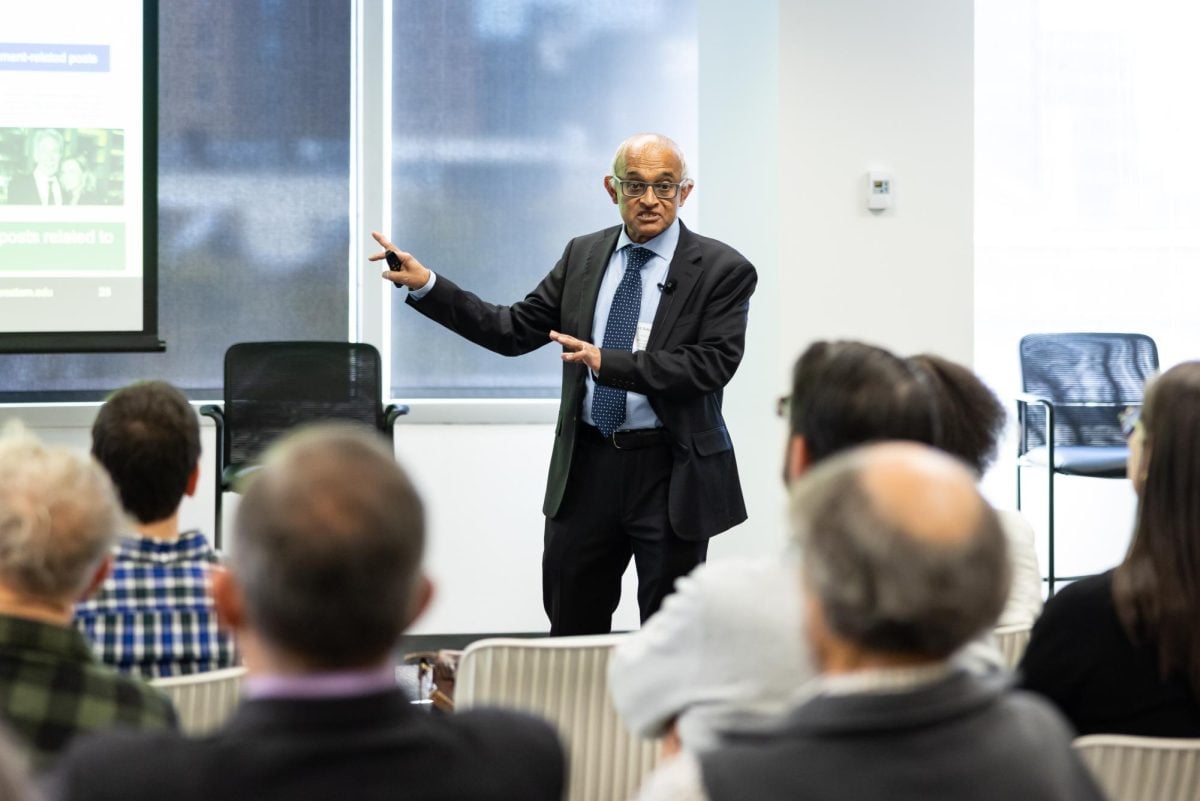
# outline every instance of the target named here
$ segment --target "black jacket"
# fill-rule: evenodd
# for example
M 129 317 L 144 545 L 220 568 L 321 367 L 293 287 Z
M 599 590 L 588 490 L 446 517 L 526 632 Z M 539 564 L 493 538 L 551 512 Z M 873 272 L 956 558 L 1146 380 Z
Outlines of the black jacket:
M 679 242 L 666 279 L 675 288 L 662 296 L 645 350 L 634 352 L 603 350 L 598 382 L 645 395 L 672 439 L 674 455 L 668 502 L 671 525 L 680 537 L 697 541 L 711 537 L 747 519 L 731 439 L 722 414 L 722 394 L 743 356 L 749 303 L 757 278 L 754 268 L 740 253 L 721 242 L 694 234 L 681 223 Z M 525 299 L 508 307 L 489 303 L 462 289 L 440 273 L 430 293 L 418 301 L 408 301 L 418 311 L 477 344 L 504 355 L 521 355 L 547 344 L 549 331 L 555 330 L 590 342 L 596 301 L 603 276 L 622 229 L 616 226 L 571 240 L 553 269 Z M 580 407 L 585 394 L 585 365 L 564 362 L 560 405 L 543 511 L 549 518 L 557 515 L 571 467 Z
M 312 801 L 420 799 L 424 801 L 560 801 L 564 784 L 564 758 L 555 733 L 546 723 L 519 714 L 494 711 L 470 711 L 447 716 L 431 714 L 410 705 L 403 693 L 392 691 L 344 700 L 255 700 L 243 702 L 229 723 L 214 735 L 191 740 L 177 735 L 140 736 L 110 733 L 82 740 L 66 755 L 48 786 L 51 797 L 80 801 L 256 801 L 269 798 Z

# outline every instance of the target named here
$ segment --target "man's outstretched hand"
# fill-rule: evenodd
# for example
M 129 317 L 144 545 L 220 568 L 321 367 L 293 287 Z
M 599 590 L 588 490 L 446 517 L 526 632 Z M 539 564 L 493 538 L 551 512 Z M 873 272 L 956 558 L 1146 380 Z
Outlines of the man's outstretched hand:
M 601 362 L 601 351 L 595 345 L 552 330 L 549 335 L 550 339 L 558 343 L 563 347 L 562 360 L 566 362 L 576 362 L 585 364 L 595 374 L 599 373 Z
M 381 273 L 384 279 L 412 290 L 417 290 L 425 286 L 430 277 L 430 271 L 426 268 L 411 254 L 400 250 L 379 232 L 372 232 L 372 236 L 385 250 L 367 257 L 371 261 L 378 261 L 386 259 L 390 253 L 395 257 L 389 261 L 389 268 Z

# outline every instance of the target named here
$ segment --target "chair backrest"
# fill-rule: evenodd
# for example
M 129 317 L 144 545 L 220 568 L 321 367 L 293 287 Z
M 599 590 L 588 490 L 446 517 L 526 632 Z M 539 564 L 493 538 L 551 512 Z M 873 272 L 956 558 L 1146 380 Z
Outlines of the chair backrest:
M 179 716 L 181 730 L 187 735 L 196 736 L 211 732 L 226 721 L 238 703 L 240 696 L 240 686 L 246 670 L 243 666 L 219 670 L 151 680 L 150 684 L 162 691 L 171 699 Z
M 539 715 L 557 727 L 568 753 L 569 777 L 567 798 L 571 801 L 607 801 L 630 798 L 659 760 L 659 743 L 638 738 L 627 730 L 614 709 L 607 687 L 607 671 L 612 648 L 625 634 L 531 640 L 495 638 L 473 642 L 464 652 L 458 668 L 454 699 L 458 710 L 480 705 L 503 707 Z
M 1074 741 L 1075 748 L 1111 801 L 1195 801 L 1200 795 L 1200 739 L 1155 738 L 1100 734 L 1081 737 Z
M 1004 659 L 1005 664 L 1011 671 L 1017 667 L 1029 642 L 1032 626 L 1028 624 L 1013 625 L 994 628 L 997 647 Z
M 224 369 L 224 465 L 243 465 L 254 462 L 277 437 L 294 427 L 306 423 L 331 419 L 357 421 L 373 427 L 390 437 L 392 429 L 384 424 L 381 359 L 378 352 L 372 345 L 360 343 L 312 341 L 240 342 L 226 350 Z
M 1158 371 L 1159 364 L 1156 343 L 1147 335 L 1131 333 L 1056 333 L 1027 335 L 1020 340 L 1020 360 L 1023 391 L 1055 401 L 1055 445 L 1125 445 L 1118 417 L 1125 406 L 1142 404 L 1145 381 Z M 1035 406 L 1028 410 L 1028 424 L 1022 427 L 1021 453 L 1044 444 L 1045 410 Z

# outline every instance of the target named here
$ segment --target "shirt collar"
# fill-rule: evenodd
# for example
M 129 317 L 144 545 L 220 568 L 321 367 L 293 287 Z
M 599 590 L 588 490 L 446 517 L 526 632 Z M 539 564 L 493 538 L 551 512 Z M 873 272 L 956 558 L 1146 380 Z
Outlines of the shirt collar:
M 322 672 L 299 675 L 261 674 L 248 676 L 244 679 L 242 691 L 244 696 L 249 699 L 280 698 L 304 699 L 357 697 L 397 689 L 396 666 L 390 662 L 384 666 L 362 670 L 353 670 Z
M 625 246 L 632 245 L 649 249 L 656 255 L 670 262 L 677 247 L 680 235 L 680 222 L 678 216 L 668 228 L 658 235 L 645 243 L 634 243 L 629 236 L 623 224 L 621 228 L 616 247 L 617 253 Z
M 898 693 L 911 691 L 940 681 L 954 671 L 952 665 L 946 661 L 931 664 L 909 667 L 867 669 L 843 674 L 821 675 L 814 680 L 810 689 L 812 693 L 833 696 L 873 693 Z
M 165 540 L 147 537 L 136 532 L 120 537 L 116 545 L 116 553 L 129 559 L 165 562 L 189 558 L 202 559 L 208 554 L 210 547 L 203 533 L 196 530 L 190 530 L 180 534 L 176 540 Z

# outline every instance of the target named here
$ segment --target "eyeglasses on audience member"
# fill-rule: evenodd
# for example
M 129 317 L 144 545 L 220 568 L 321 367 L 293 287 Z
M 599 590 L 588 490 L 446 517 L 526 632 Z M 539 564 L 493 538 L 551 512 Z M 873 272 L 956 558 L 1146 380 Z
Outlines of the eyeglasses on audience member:
M 1141 423 L 1141 405 L 1133 406 L 1132 404 L 1119 414 L 1118 418 L 1122 434 L 1127 440 L 1137 429 Z

